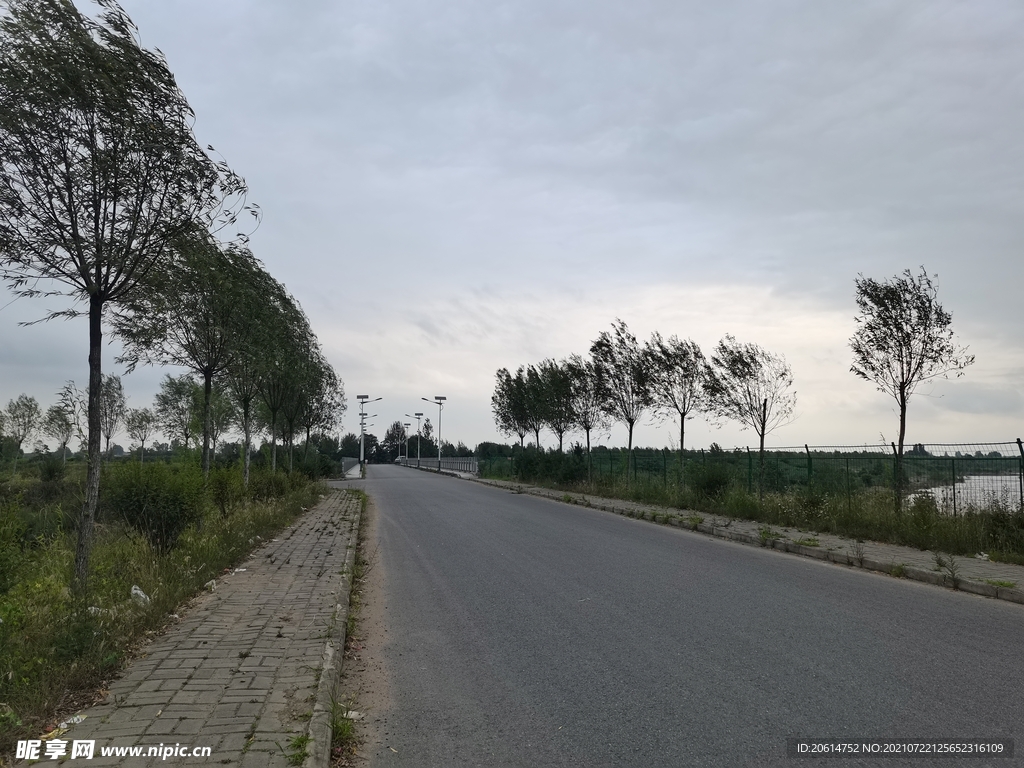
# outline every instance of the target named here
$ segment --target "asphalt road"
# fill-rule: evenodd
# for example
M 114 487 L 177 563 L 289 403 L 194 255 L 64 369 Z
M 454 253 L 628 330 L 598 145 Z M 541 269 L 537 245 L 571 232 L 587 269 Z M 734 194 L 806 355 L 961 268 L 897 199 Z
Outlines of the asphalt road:
M 378 510 L 379 564 L 388 630 L 382 653 L 390 690 L 382 743 L 371 748 L 370 764 L 375 766 L 681 766 L 1024 765 L 1024 742 L 1013 759 L 787 759 L 786 738 L 1021 738 L 1024 722 L 1024 607 L 723 541 L 685 531 L 398 467 L 371 466 L 363 485 Z

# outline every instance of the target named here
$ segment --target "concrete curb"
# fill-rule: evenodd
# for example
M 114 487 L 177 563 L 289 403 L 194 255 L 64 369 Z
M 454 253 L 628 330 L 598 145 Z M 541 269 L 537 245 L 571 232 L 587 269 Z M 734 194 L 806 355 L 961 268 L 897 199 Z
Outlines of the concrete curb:
M 669 525 L 747 545 L 773 549 L 778 551 L 901 578 L 905 578 L 972 594 L 1024 605 L 1024 589 L 999 587 L 988 583 L 959 578 L 954 581 L 949 575 L 895 562 L 885 563 L 867 558 L 858 558 L 842 552 L 797 544 L 791 541 L 776 538 L 762 541 L 761 537 L 705 523 L 694 524 L 672 511 L 634 514 L 631 510 L 618 508 L 611 504 L 595 503 L 583 495 L 538 489 L 523 485 L 517 485 L 510 490 L 565 504 L 570 504 L 608 512 L 631 518 Z M 473 481 L 496 488 L 506 488 L 486 480 L 478 478 Z
M 338 636 L 338 626 L 342 629 L 338 637 L 329 637 L 325 643 L 316 697 L 307 731 L 308 741 L 307 756 L 303 762 L 303 768 L 328 768 L 331 757 L 331 712 L 343 664 L 343 651 L 345 644 L 354 564 L 358 541 L 358 533 L 361 522 L 362 508 L 361 503 L 356 514 L 354 524 L 351 528 L 342 581 L 343 585 L 334 613 L 334 634 Z

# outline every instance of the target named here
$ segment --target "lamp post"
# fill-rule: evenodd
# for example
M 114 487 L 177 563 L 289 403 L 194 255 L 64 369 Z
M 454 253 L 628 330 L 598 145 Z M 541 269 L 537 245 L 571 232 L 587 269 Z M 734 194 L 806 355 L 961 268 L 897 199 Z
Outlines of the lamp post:
M 360 454 L 359 458 L 361 468 L 364 468 L 365 462 L 364 442 L 365 430 L 365 420 L 366 416 L 364 410 L 365 404 L 375 402 L 381 400 L 382 398 L 369 399 L 369 395 L 363 394 L 355 396 L 359 400 L 360 414 Z
M 417 419 L 417 469 L 420 465 L 420 454 L 421 438 L 420 421 L 423 415 L 423 412 L 417 412 L 413 414 L 404 414 L 408 417 Z M 407 450 L 407 459 L 408 457 L 408 448 Z
M 443 409 L 443 404 L 446 399 L 446 396 L 435 396 L 433 400 L 430 400 L 425 397 L 421 399 L 427 402 L 436 404 L 439 408 L 438 427 L 438 471 L 440 474 L 441 468 L 441 413 Z
M 405 455 L 406 463 L 408 463 L 409 457 L 409 448 L 408 443 L 409 439 L 409 435 L 408 428 L 412 425 L 409 423 L 403 423 L 403 429 L 405 440 L 406 453 Z

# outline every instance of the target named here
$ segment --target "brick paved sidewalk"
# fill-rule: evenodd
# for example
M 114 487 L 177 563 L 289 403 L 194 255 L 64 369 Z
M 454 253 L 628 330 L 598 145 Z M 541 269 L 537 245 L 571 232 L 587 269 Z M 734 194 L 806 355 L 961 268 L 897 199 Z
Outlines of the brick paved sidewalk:
M 95 740 L 95 758 L 81 764 L 142 766 L 175 763 L 208 763 L 258 768 L 301 764 L 301 753 L 314 748 L 300 745 L 312 719 L 327 643 L 344 641 L 344 613 L 348 604 L 347 558 L 356 541 L 360 503 L 354 494 L 335 491 L 222 580 L 174 626 L 154 641 L 112 686 L 105 702 L 80 712 L 86 718 L 59 738 L 67 740 L 70 754 L 72 740 Z M 134 746 L 211 747 L 209 758 L 101 757 L 101 748 Z M 325 756 L 327 745 L 316 744 L 318 754 Z
M 939 585 L 953 586 L 953 576 L 948 568 L 938 567 L 936 553 L 949 562 L 948 557 L 931 551 L 878 542 L 859 542 L 842 536 L 782 528 L 770 531 L 770 538 L 763 545 L 795 554 L 907 577 Z M 761 545 L 763 523 L 674 509 L 574 492 L 570 493 L 507 481 L 478 479 L 467 475 L 466 479 L 522 493 L 578 504 L 637 518 L 647 519 L 679 527 L 694 528 L 688 517 L 697 514 L 705 520 L 695 528 L 700 532 L 749 544 Z M 956 586 L 965 591 L 1024 604 L 1024 566 L 990 561 L 973 557 L 957 556 L 953 561 L 957 579 Z M 797 541 L 817 540 L 818 546 L 800 545 Z

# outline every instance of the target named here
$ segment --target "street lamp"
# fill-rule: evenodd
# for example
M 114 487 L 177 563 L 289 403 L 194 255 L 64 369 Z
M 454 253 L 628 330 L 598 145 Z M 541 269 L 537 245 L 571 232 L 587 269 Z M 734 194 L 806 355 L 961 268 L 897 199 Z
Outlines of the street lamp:
M 438 471 L 440 474 L 441 468 L 441 413 L 443 409 L 443 402 L 447 398 L 444 396 L 435 396 L 433 400 L 430 400 L 424 397 L 421 399 L 429 403 L 433 403 L 439 406 L 438 431 Z
M 423 412 L 417 412 L 413 414 L 404 414 L 408 417 L 417 419 L 417 469 L 420 465 L 420 449 L 421 441 L 420 420 L 423 416 Z
M 408 463 L 409 455 L 408 445 L 409 437 L 409 433 L 407 428 L 412 425 L 409 423 L 403 423 L 403 431 L 405 434 L 405 438 L 406 456 L 405 454 L 406 463 Z
M 382 398 L 369 399 L 369 395 L 364 394 L 355 396 L 359 400 L 360 414 L 360 454 L 359 458 L 361 468 L 363 468 L 365 463 L 364 441 L 365 431 L 365 420 L 366 416 L 364 410 L 365 404 L 382 400 Z

